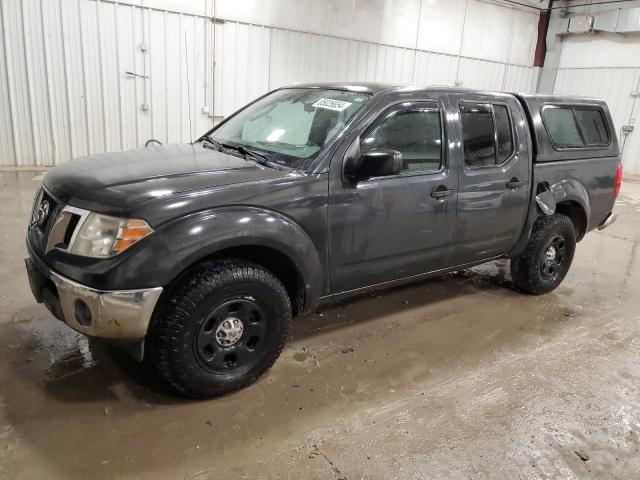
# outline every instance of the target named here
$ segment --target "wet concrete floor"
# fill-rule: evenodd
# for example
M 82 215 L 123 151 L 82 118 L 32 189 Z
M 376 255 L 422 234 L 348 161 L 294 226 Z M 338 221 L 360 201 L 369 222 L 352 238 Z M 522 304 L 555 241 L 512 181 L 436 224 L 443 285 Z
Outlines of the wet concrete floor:
M 238 393 L 210 401 L 185 401 L 172 396 L 149 372 L 120 352 L 85 339 L 56 320 L 31 298 L 23 266 L 25 226 L 40 173 L 31 171 L 0 173 L 0 478 L 20 479 L 117 478 L 172 479 L 289 478 L 293 479 L 562 478 L 640 478 L 640 252 L 640 182 L 628 179 L 618 202 L 619 221 L 604 232 L 592 232 L 579 245 L 573 267 L 561 288 L 540 298 L 513 292 L 505 261 L 339 304 L 296 321 L 288 346 L 272 370 L 256 384 Z

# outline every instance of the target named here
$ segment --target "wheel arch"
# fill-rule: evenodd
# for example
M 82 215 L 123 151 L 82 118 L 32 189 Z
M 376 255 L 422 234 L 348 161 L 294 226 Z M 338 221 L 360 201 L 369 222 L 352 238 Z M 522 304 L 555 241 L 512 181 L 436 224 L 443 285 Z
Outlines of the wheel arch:
M 541 182 L 537 187 L 537 193 L 536 198 L 538 205 L 539 213 L 548 215 L 556 212 L 564 214 L 570 218 L 576 231 L 576 237 L 577 241 L 581 240 L 589 229 L 589 221 L 591 210 L 590 198 L 587 188 L 579 181 L 575 179 L 564 179 L 555 183 Z
M 180 265 L 171 276 L 170 283 L 201 262 L 226 258 L 240 258 L 260 265 L 274 273 L 283 283 L 289 294 L 295 314 L 306 313 L 315 306 L 324 288 L 324 276 L 319 252 L 313 241 L 300 225 L 281 213 L 255 207 L 226 207 L 190 215 L 161 229 L 163 240 Z
M 574 225 L 576 232 L 576 240 L 580 241 L 590 228 L 589 219 L 591 214 L 590 199 L 587 189 L 582 183 L 574 179 L 565 179 L 552 184 L 547 181 L 540 181 L 535 184 L 534 193 L 531 197 L 525 224 L 519 239 L 514 247 L 505 257 L 513 258 L 521 254 L 528 243 L 534 223 L 541 215 L 552 215 L 557 211 L 568 216 Z
M 222 261 L 226 259 L 238 259 L 248 261 L 259 265 L 272 272 L 283 284 L 291 301 L 293 316 L 304 313 L 306 300 L 305 283 L 303 275 L 293 260 L 286 254 L 276 248 L 260 244 L 245 244 L 223 248 L 196 260 L 185 268 L 183 272 L 187 272 L 203 262 L 211 262 Z
M 569 218 L 573 223 L 576 234 L 576 241 L 580 241 L 586 233 L 588 226 L 588 218 L 585 209 L 581 204 L 574 200 L 564 200 L 556 205 L 556 212 L 563 214 Z

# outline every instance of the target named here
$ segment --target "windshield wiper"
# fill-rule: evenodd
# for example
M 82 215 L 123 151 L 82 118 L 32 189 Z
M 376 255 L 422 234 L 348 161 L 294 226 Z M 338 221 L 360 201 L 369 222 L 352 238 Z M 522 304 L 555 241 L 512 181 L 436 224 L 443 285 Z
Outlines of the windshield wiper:
M 222 151 L 226 149 L 234 150 L 242 154 L 246 159 L 250 159 L 261 165 L 273 168 L 277 166 L 264 155 L 251 149 L 248 149 L 241 145 L 233 145 L 219 142 L 210 136 L 204 136 L 203 140 L 209 143 L 204 143 L 202 147 Z
M 225 148 L 232 149 L 237 151 L 245 156 L 245 158 L 249 158 L 259 164 L 264 166 L 273 167 L 272 162 L 264 155 L 253 150 L 248 149 L 241 145 L 237 146 L 233 145 L 225 145 L 224 144 Z
M 214 147 L 213 149 L 220 151 L 224 148 L 227 147 L 228 149 L 228 146 L 221 143 L 215 140 L 211 137 L 210 136 L 206 136 L 202 138 Z M 205 148 L 213 148 L 208 146 L 207 146 L 206 142 L 203 146 Z

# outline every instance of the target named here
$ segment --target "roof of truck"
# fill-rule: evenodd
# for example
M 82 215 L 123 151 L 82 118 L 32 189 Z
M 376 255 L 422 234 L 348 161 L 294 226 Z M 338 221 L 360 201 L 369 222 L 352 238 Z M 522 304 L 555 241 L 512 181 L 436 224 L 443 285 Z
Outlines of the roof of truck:
M 605 104 L 604 99 L 577 95 L 560 95 L 540 93 L 524 93 L 512 92 L 516 95 L 526 101 L 558 102 L 577 102 L 584 103 L 588 102 Z
M 335 89 L 370 93 L 375 94 L 400 90 L 413 90 L 420 91 L 435 90 L 448 93 L 509 94 L 518 96 L 526 100 L 531 100 L 552 101 L 556 100 L 571 101 L 585 101 L 602 102 L 601 99 L 587 97 L 575 95 L 555 95 L 532 93 L 527 93 L 496 91 L 475 89 L 442 85 L 422 85 L 395 83 L 374 82 L 321 82 L 317 83 L 312 83 L 289 85 L 283 88 L 304 88 Z
M 530 121 L 535 154 L 537 162 L 590 158 L 609 157 L 619 156 L 619 149 L 614 125 L 605 100 L 572 95 L 555 95 L 492 91 L 446 86 L 423 86 L 394 83 L 352 82 L 323 82 L 292 85 L 283 88 L 301 88 L 332 89 L 366 93 L 374 95 L 391 95 L 400 93 L 411 92 L 426 94 L 430 92 L 488 95 L 497 96 L 514 96 L 524 109 Z M 544 125 L 541 113 L 545 106 L 550 104 L 555 105 L 594 105 L 600 107 L 604 113 L 610 137 L 610 141 L 608 145 L 597 148 L 567 149 L 558 149 L 554 148 Z
M 482 92 L 483 91 L 460 87 L 455 87 L 440 85 L 416 85 L 397 83 L 361 82 L 323 82 L 321 83 L 313 83 L 289 85 L 284 88 L 307 88 L 330 89 L 335 89 L 370 93 L 374 94 L 399 90 L 435 90 L 456 93 Z

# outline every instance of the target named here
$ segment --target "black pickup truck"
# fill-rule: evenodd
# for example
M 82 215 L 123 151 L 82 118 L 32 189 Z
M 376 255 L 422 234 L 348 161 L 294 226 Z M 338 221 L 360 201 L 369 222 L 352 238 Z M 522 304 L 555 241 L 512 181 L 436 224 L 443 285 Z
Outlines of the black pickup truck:
M 423 88 L 376 84 L 310 84 L 277 89 L 245 106 L 191 144 L 154 145 L 140 149 L 95 155 L 65 163 L 48 172 L 36 197 L 27 236 L 28 256 L 26 263 L 33 295 L 59 319 L 83 334 L 127 343 L 140 359 L 148 356 L 162 376 L 184 396 L 211 397 L 246 386 L 270 368 L 283 349 L 291 319 L 329 301 L 456 270 L 500 258 L 510 258 L 514 286 L 527 293 L 542 294 L 557 288 L 569 270 L 577 243 L 589 230 L 605 228 L 616 219 L 612 211 L 622 178 L 618 143 L 607 104 L 597 99 L 510 94 L 447 88 Z

